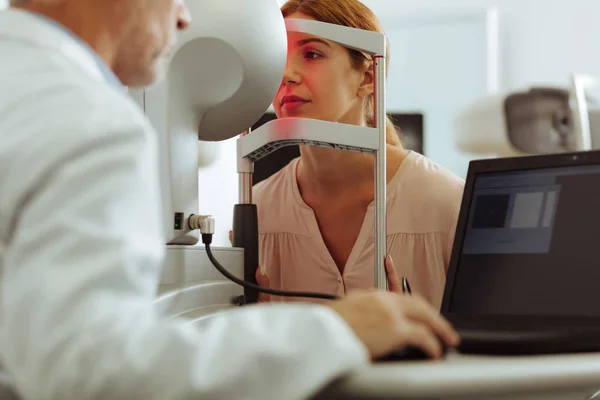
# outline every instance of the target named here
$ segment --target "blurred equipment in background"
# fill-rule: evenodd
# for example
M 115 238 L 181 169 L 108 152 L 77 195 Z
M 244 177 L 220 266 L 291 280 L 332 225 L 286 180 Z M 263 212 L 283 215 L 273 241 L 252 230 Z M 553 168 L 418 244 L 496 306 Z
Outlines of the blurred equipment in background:
M 487 96 L 473 103 L 456 117 L 454 129 L 454 141 L 459 150 L 473 154 L 505 157 L 592 150 L 600 146 L 600 131 L 600 111 L 587 91 L 598 83 L 595 78 L 581 74 L 573 74 L 570 88 L 552 87 L 538 87 Z

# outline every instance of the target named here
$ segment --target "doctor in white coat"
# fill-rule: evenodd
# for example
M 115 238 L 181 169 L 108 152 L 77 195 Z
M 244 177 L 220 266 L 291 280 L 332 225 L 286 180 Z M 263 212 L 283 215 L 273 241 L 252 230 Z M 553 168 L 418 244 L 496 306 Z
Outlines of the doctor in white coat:
M 122 85 L 138 87 L 152 83 L 162 75 L 169 47 L 173 44 L 177 29 L 184 29 L 190 21 L 183 0 L 23 0 L 11 2 L 13 8 L 0 12 L 0 262 L 2 270 L 0 293 L 0 362 L 9 382 L 22 399 L 161 399 L 296 399 L 309 397 L 333 379 L 362 366 L 396 348 L 408 344 L 421 347 L 433 357 L 440 355 L 439 337 L 452 347 L 459 339 L 447 322 L 421 300 L 387 293 L 369 293 L 350 297 L 327 306 L 305 305 L 264 305 L 244 308 L 218 316 L 201 329 L 179 320 L 161 319 L 152 308 L 164 250 L 160 215 L 155 132 L 136 105 L 129 99 Z

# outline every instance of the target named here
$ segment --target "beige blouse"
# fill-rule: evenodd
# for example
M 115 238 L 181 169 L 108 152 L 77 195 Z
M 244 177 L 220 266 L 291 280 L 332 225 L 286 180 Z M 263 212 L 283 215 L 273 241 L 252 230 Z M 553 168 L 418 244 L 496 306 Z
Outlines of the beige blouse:
M 374 234 L 373 203 L 369 206 L 356 242 L 341 275 L 323 240 L 313 210 L 303 201 L 297 185 L 296 170 L 299 159 L 295 159 L 275 175 L 255 186 L 253 196 L 258 208 L 260 263 L 269 278 L 271 288 L 298 291 L 314 291 L 342 296 L 355 291 L 373 288 L 374 274 Z M 446 275 L 464 186 L 464 181 L 418 153 L 411 152 L 404 160 L 387 187 L 387 250 L 394 260 L 399 277 L 406 276 L 414 293 L 418 293 L 439 309 L 441 305 Z M 272 297 L 272 301 L 283 301 L 280 297 Z M 294 301 L 294 298 L 285 298 L 285 301 Z

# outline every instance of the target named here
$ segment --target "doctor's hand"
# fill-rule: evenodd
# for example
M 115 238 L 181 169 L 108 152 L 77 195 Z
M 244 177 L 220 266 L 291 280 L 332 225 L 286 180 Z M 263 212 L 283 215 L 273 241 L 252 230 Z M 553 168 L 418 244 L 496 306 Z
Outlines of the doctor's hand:
M 388 292 L 369 292 L 358 294 L 350 295 L 341 300 L 335 301 L 327 304 L 345 320 L 354 331 L 358 338 L 364 343 L 373 359 L 385 356 L 393 351 L 406 346 L 413 346 L 422 350 L 432 358 L 439 358 L 442 354 L 441 340 L 449 347 L 456 347 L 459 343 L 459 336 L 449 323 L 431 306 L 418 296 L 406 296 Z

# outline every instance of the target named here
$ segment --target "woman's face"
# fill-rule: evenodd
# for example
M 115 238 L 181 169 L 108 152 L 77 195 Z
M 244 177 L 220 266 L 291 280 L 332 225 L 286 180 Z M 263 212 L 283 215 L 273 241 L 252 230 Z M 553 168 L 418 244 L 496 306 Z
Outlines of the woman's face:
M 273 106 L 278 117 L 301 117 L 359 125 L 364 124 L 364 99 L 373 92 L 372 75 L 371 70 L 359 71 L 352 66 L 348 51 L 339 44 L 302 33 L 289 32 L 288 37 L 288 52 L 286 69 L 280 88 L 274 101 Z M 296 18 L 311 19 L 300 13 L 294 13 L 287 18 Z

